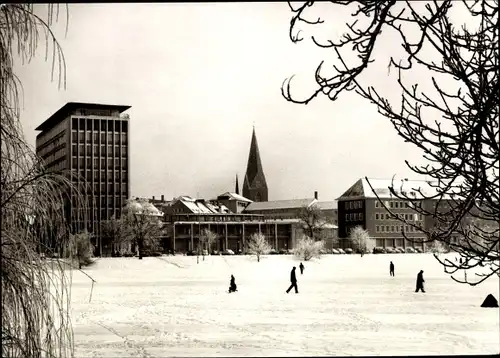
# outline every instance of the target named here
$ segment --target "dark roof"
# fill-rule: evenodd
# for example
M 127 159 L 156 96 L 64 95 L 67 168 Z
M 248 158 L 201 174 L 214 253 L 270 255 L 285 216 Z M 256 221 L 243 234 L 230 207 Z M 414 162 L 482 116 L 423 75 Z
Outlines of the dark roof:
M 283 200 L 260 202 L 253 202 L 245 208 L 244 212 L 259 211 L 271 210 L 284 209 L 298 209 L 304 206 L 309 206 L 316 201 L 314 198 L 304 199 L 299 199 Z
M 121 113 L 130 108 L 132 106 L 120 105 L 97 104 L 95 103 L 72 102 L 68 102 L 58 110 L 50 117 L 37 127 L 35 130 L 42 131 L 51 128 L 60 122 L 67 117 L 69 113 L 79 108 L 90 109 L 118 110 Z

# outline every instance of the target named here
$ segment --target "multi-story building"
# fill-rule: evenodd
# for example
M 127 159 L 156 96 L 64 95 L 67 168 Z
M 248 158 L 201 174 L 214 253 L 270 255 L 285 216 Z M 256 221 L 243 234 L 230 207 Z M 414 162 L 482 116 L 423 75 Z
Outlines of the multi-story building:
M 212 249 L 219 251 L 230 249 L 236 253 L 241 252 L 246 252 L 248 240 L 252 234 L 259 232 L 264 234 L 272 248 L 276 250 L 289 249 L 293 247 L 296 229 L 294 220 L 266 220 L 263 215 L 236 213 L 231 212 L 226 206 L 219 202 L 193 198 L 188 196 L 181 196 L 164 207 L 166 232 L 163 240 L 165 249 L 180 252 L 187 252 L 195 249 L 199 241 L 199 237 L 204 229 L 209 229 L 217 235 L 217 239 Z
M 389 209 L 400 218 L 408 221 L 416 226 L 427 227 L 427 219 L 412 207 L 412 202 L 405 200 L 401 200 L 392 195 L 388 188 L 392 186 L 392 179 L 386 179 L 362 178 L 352 185 L 338 200 L 339 237 L 342 242 L 341 246 L 349 247 L 348 237 L 350 232 L 354 227 L 359 226 L 368 231 L 370 237 L 374 239 L 377 247 L 417 247 L 424 248 L 425 235 L 413 226 L 405 224 L 389 214 L 385 207 Z M 412 197 L 419 198 L 418 188 L 428 195 L 430 187 L 426 181 L 402 179 L 401 184 L 394 182 L 394 189 L 399 193 L 404 193 Z M 422 200 L 415 205 L 424 205 L 426 201 Z M 404 238 L 402 232 L 407 236 L 411 241 Z
M 90 208 L 82 215 L 77 216 L 83 219 L 71 222 L 74 231 L 81 231 L 86 229 L 95 234 L 99 239 L 99 223 L 103 220 L 107 220 L 114 216 L 119 217 L 129 195 L 129 122 L 128 115 L 120 116 L 131 106 L 68 102 L 35 129 L 40 132 L 36 138 L 36 153 L 43 158 L 48 170 L 69 170 L 78 175 L 73 177 L 73 181 L 81 188 L 85 188 Z M 83 209 L 75 208 L 75 202 L 72 197 L 68 204 L 68 218 L 76 217 L 74 211 Z M 98 240 L 97 255 L 103 251 L 102 242 Z

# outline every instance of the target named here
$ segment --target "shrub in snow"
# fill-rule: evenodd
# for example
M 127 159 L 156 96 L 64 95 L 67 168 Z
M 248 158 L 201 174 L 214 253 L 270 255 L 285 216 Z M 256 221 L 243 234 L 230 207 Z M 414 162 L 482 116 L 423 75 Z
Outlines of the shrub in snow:
M 423 252 L 422 248 L 418 247 L 414 249 L 416 250 L 415 251 L 418 253 L 423 253 Z
M 373 253 L 376 254 L 384 254 L 386 252 L 384 248 L 382 247 L 374 247 L 373 249 Z
M 70 234 L 70 238 L 68 248 L 70 254 L 69 257 L 73 257 L 77 264 L 80 270 L 84 266 L 90 266 L 94 261 L 92 260 L 93 256 L 94 247 L 91 242 L 91 234 L 85 231 L 77 234 Z
M 272 250 L 264 235 L 260 233 L 255 233 L 251 235 L 248 245 L 248 252 L 253 255 L 257 257 L 258 262 L 260 262 L 260 256 L 263 255 L 270 253 Z
M 332 249 L 332 254 L 340 254 L 339 250 L 337 249 Z
M 346 254 L 346 252 L 342 249 L 338 249 L 339 254 Z
M 307 261 L 314 257 L 320 257 L 321 252 L 324 248 L 324 241 L 315 241 L 308 237 L 304 235 L 301 239 L 298 240 L 296 246 L 293 250 L 294 255 L 300 259 Z
M 363 229 L 361 226 L 357 226 L 351 230 L 349 238 L 352 243 L 354 249 L 357 253 L 364 254 L 371 252 L 375 246 L 374 239 L 370 238 L 368 231 Z
M 386 249 L 385 247 L 385 252 L 388 253 L 392 254 L 393 253 L 395 252 L 395 249 L 391 247 L 387 247 Z
M 406 253 L 415 253 L 416 251 L 415 249 L 411 247 L 407 247 L 406 249 Z

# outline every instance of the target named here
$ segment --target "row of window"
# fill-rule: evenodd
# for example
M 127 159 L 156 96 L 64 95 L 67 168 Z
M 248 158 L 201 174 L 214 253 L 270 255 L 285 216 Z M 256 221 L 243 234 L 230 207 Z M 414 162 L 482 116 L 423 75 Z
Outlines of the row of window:
M 37 155 L 41 157 L 42 157 L 52 150 L 60 145 L 65 143 L 64 137 L 65 133 L 65 130 L 62 130 L 56 135 L 51 139 L 45 143 L 39 146 L 37 146 Z
M 76 157 L 79 153 L 79 156 L 100 156 L 98 155 L 107 156 L 116 156 L 127 157 L 127 146 L 111 145 L 96 145 L 72 144 L 72 155 Z M 114 146 L 114 151 L 112 150 Z
M 398 213 L 396 214 L 395 214 L 399 219 L 404 220 L 402 219 L 409 221 L 420 221 L 424 220 L 422 214 L 406 214 Z M 376 213 L 375 215 L 375 219 L 378 220 L 389 220 L 393 219 L 390 214 L 386 213 Z
M 128 121 L 122 120 L 118 117 L 115 119 L 102 119 L 82 118 L 72 117 L 72 130 L 78 130 L 109 131 L 124 132 L 128 132 Z
M 395 233 L 399 233 L 403 231 L 406 232 L 417 232 L 417 231 L 414 226 L 402 225 L 376 225 L 375 230 L 378 234 L 380 232 Z
M 48 172 L 57 172 L 65 170 L 67 167 L 67 163 L 66 159 L 61 159 L 63 160 L 58 160 L 52 161 L 46 165 L 46 168 Z
M 72 143 L 90 143 L 99 144 L 99 142 L 102 144 L 118 144 L 127 144 L 127 133 L 123 132 L 120 133 L 116 132 L 106 132 L 84 131 L 80 131 L 72 130 Z
M 362 221 L 364 216 L 363 213 L 347 213 L 349 214 L 345 214 L 345 220 L 348 221 Z
M 73 156 L 72 159 L 72 168 L 75 169 L 79 168 L 82 169 L 91 168 L 92 164 L 94 170 L 99 170 L 99 163 L 101 166 L 101 170 L 105 170 L 107 165 L 107 169 L 111 170 L 116 169 L 127 169 L 128 163 L 127 158 L 108 158 L 102 157 L 98 158 L 94 157 L 95 158 L 88 158 L 90 157 L 85 158 Z
M 86 170 L 88 171 L 82 170 L 79 173 L 81 178 L 82 178 L 89 182 L 94 181 L 98 182 L 101 181 L 114 181 L 111 179 L 115 178 L 114 182 L 115 181 L 120 181 L 120 172 L 121 174 L 122 183 L 127 181 L 127 171 L 123 171 L 115 170 L 116 171 L 108 170 L 106 175 L 106 170 Z M 114 177 L 113 175 L 114 172 Z
M 385 207 L 399 209 L 407 208 L 411 208 L 415 205 L 421 207 L 421 202 L 415 203 L 415 204 L 411 202 L 405 201 L 395 201 L 391 200 L 389 201 L 384 201 L 384 203 Z M 377 200 L 375 203 L 375 207 L 378 208 L 384 208 L 384 206 Z
M 361 200 L 357 200 L 355 201 L 348 201 L 344 202 L 344 207 L 346 210 L 361 209 L 363 206 L 363 201 Z

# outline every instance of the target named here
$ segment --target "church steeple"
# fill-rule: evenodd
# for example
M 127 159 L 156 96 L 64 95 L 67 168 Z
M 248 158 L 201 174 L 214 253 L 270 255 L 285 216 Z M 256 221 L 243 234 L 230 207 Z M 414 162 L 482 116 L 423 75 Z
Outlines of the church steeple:
M 260 201 L 268 201 L 268 190 L 266 181 L 263 170 L 258 146 L 254 126 L 253 130 L 247 166 L 246 172 L 243 185 L 243 196 L 253 201 L 259 202 Z
M 239 195 L 239 185 L 238 180 L 238 176 L 236 173 L 236 178 L 235 189 L 235 193 Z

